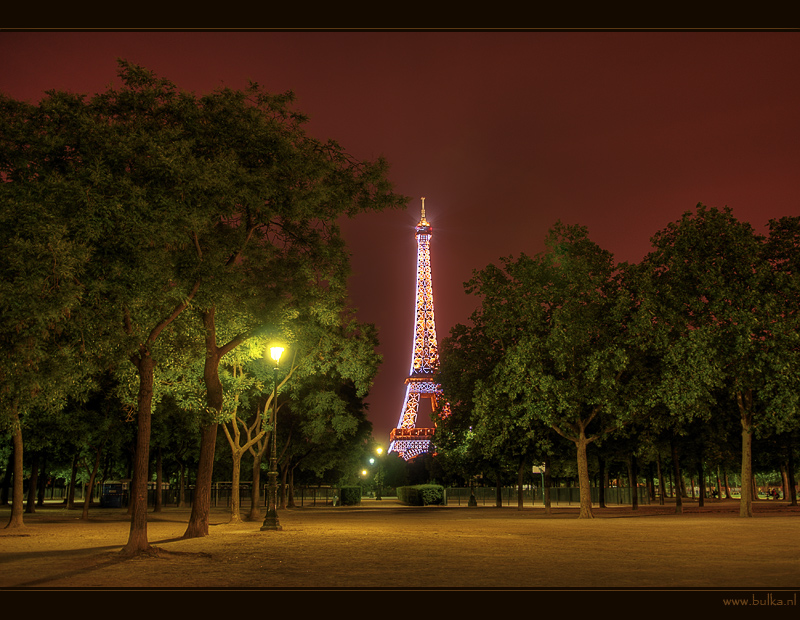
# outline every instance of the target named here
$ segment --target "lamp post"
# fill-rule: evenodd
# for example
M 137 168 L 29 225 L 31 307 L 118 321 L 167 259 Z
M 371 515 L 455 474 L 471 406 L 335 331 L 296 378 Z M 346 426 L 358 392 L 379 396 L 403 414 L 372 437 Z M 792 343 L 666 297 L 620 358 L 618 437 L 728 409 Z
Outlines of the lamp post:
M 376 500 L 381 500 L 382 498 L 383 467 L 381 456 L 383 452 L 383 448 L 379 446 L 376 449 L 376 453 L 379 459 L 378 472 L 376 478 L 377 485 L 376 496 Z
M 283 347 L 275 346 L 270 348 L 270 355 L 275 362 L 274 375 L 273 405 L 270 468 L 268 473 L 269 483 L 269 503 L 264 522 L 260 530 L 281 530 L 282 526 L 280 525 L 277 513 L 277 478 L 278 474 L 277 467 L 276 434 L 277 436 L 277 388 L 279 364 L 280 357 L 284 350 Z

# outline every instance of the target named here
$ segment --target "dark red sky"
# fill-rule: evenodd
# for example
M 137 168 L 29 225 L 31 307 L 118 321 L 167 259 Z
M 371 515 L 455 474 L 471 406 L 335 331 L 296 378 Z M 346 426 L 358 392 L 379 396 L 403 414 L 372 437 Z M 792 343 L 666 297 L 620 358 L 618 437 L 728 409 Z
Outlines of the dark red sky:
M 364 215 L 343 224 L 353 256 L 352 297 L 362 319 L 379 325 L 384 363 L 368 401 L 376 438 L 384 442 L 399 418 L 412 344 L 415 262 L 414 224 L 418 221 L 420 197 L 425 196 L 428 219 L 433 224 L 432 257 L 437 326 L 440 341 L 457 322 L 466 322 L 476 302 L 464 294 L 462 285 L 473 272 L 505 255 L 540 252 L 546 231 L 557 219 L 588 226 L 592 238 L 622 261 L 638 261 L 648 250 L 650 236 L 699 202 L 715 207 L 732 206 L 735 215 L 761 229 L 770 218 L 800 214 L 800 32 L 554 32 L 0 32 L 0 92 L 36 102 L 48 88 L 94 93 L 116 80 L 116 57 L 142 64 L 186 89 L 202 93 L 222 85 L 239 88 L 252 79 L 274 92 L 294 90 L 298 108 L 310 116 L 309 134 L 334 139 L 358 158 L 387 157 L 397 191 L 413 198 L 408 211 Z

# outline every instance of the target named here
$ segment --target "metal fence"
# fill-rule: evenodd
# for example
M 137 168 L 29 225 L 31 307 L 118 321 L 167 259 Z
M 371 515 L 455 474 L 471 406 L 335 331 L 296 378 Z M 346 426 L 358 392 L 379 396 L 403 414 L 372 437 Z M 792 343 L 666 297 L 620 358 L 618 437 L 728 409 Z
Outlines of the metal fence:
M 497 487 L 456 488 L 448 487 L 445 491 L 447 506 L 467 505 L 472 490 L 479 505 L 497 505 Z M 580 505 L 580 489 L 576 487 L 550 487 L 550 493 L 551 505 Z M 604 489 L 604 503 L 611 504 L 631 505 L 631 489 L 626 487 L 609 487 Z M 544 505 L 542 488 L 523 488 L 523 505 L 533 506 Z M 500 492 L 501 504 L 505 506 L 518 506 L 518 487 L 501 487 Z M 642 505 L 651 503 L 647 489 L 639 487 L 638 492 L 638 502 Z M 592 486 L 591 491 L 592 503 L 599 504 L 599 489 Z
M 334 497 L 339 495 L 338 489 L 334 487 L 294 487 L 292 497 L 295 506 L 308 507 L 332 506 L 334 502 Z M 216 507 L 230 507 L 232 499 L 232 483 L 218 482 L 212 485 L 211 492 L 211 506 Z M 239 490 L 239 499 L 240 507 L 250 505 L 252 494 L 252 483 L 240 483 Z M 163 490 L 164 495 L 162 501 L 164 505 L 177 505 L 179 490 L 175 488 Z M 268 499 L 268 488 L 266 484 L 260 488 L 259 499 L 259 505 L 266 507 Z M 195 490 L 193 485 L 185 489 L 185 503 L 191 504 Z M 153 502 L 155 490 L 151 489 L 148 494 L 149 503 Z M 286 501 L 290 499 L 287 494 Z
M 340 494 L 337 487 L 294 487 L 293 494 L 294 505 L 300 507 L 314 507 L 333 506 L 335 497 Z M 550 491 L 551 505 L 558 506 L 580 505 L 580 489 L 576 487 L 552 487 Z M 219 482 L 212 485 L 211 494 L 211 505 L 215 507 L 229 507 L 232 499 L 232 483 Z M 610 505 L 631 505 L 631 489 L 626 487 L 609 487 L 604 489 L 604 502 Z M 446 502 L 448 506 L 467 506 L 472 489 L 467 487 L 445 487 Z M 496 505 L 496 487 L 474 487 L 475 498 L 479 505 Z M 532 506 L 544 506 L 542 488 L 527 488 L 523 490 L 523 505 Z M 518 506 L 518 489 L 514 487 L 502 487 L 500 490 L 501 502 L 503 506 Z M 162 491 L 162 505 L 178 505 L 178 489 L 173 487 Z M 251 498 L 251 483 L 241 483 L 239 492 L 240 506 L 249 506 Z M 647 488 L 640 487 L 638 491 L 638 501 L 641 506 L 651 503 Z M 259 505 L 266 507 L 268 499 L 268 488 L 264 484 L 259 493 Z M 185 490 L 186 504 L 191 504 L 194 491 L 193 485 Z M 593 504 L 599 504 L 599 489 L 593 486 L 591 492 Z M 155 489 L 151 487 L 148 492 L 148 501 L 151 506 L 154 502 Z
M 477 486 L 472 489 L 468 487 L 445 487 L 446 502 L 447 506 L 467 506 L 473 490 L 478 505 L 496 506 L 496 487 Z M 340 494 L 338 488 L 329 486 L 317 487 L 294 487 L 293 497 L 294 505 L 300 507 L 321 507 L 334 505 L 334 498 Z M 580 490 L 576 487 L 551 487 L 550 492 L 552 506 L 580 505 Z M 211 507 L 230 507 L 232 499 L 232 485 L 228 482 L 216 482 L 211 487 Z M 607 505 L 631 505 L 631 489 L 626 487 L 609 487 L 604 489 L 604 500 Z M 165 484 L 162 489 L 162 506 L 180 506 L 180 490 L 178 486 Z M 543 506 L 542 487 L 523 489 L 523 506 Z M 518 489 L 514 487 L 501 487 L 500 492 L 502 506 L 518 506 Z M 240 507 L 250 507 L 252 483 L 241 483 L 239 491 Z M 66 487 L 49 487 L 44 498 L 50 501 L 65 499 Z M 646 488 L 640 487 L 638 491 L 638 504 L 645 505 L 651 502 Z M 195 490 L 193 485 L 184 489 L 184 506 L 191 505 Z M 155 502 L 155 483 L 149 482 L 148 487 L 148 505 L 153 506 Z M 268 489 L 266 484 L 260 489 L 259 506 L 267 506 Z M 104 486 L 97 484 L 93 490 L 93 501 L 102 501 Z M 83 502 L 85 489 L 83 485 L 77 485 L 75 492 L 75 502 Z M 128 506 L 128 491 L 127 484 L 121 491 L 121 506 Z M 591 492 L 593 504 L 599 503 L 599 489 L 593 486 Z

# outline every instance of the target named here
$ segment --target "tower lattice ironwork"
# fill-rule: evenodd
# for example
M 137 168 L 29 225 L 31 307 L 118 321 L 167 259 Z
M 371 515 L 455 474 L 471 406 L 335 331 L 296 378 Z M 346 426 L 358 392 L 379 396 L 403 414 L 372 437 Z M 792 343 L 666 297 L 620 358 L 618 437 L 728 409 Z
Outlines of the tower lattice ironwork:
M 432 410 L 436 408 L 441 397 L 441 388 L 433 379 L 434 372 L 438 364 L 438 347 L 435 324 L 431 269 L 430 247 L 432 228 L 426 219 L 424 199 L 422 197 L 421 218 L 414 231 L 417 243 L 417 265 L 415 318 L 411 365 L 409 375 L 405 380 L 406 388 L 405 397 L 397 427 L 391 431 L 389 452 L 397 452 L 403 459 L 408 460 L 429 451 L 429 445 L 435 429 L 416 426 L 420 403 L 423 398 L 431 399 Z

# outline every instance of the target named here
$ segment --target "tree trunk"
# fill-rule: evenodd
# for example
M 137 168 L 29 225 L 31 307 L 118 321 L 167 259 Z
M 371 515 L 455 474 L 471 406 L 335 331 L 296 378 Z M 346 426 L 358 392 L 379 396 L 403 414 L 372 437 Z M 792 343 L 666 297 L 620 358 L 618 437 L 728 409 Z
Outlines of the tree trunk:
M 638 478 L 637 463 L 635 455 L 631 454 L 628 464 L 629 470 L 629 483 L 631 491 L 631 504 L 632 510 L 638 510 Z
M 671 447 L 673 466 L 673 472 L 675 480 L 675 491 L 676 505 L 675 510 L 676 514 L 682 514 L 683 510 L 682 501 L 682 494 L 680 488 L 680 484 L 681 476 L 678 453 L 677 446 L 675 440 L 671 439 L 670 443 Z
M 674 467 L 668 470 L 669 484 L 670 482 L 669 489 L 669 496 L 670 498 L 674 497 L 675 493 Z
M 251 505 L 250 512 L 248 517 L 250 521 L 261 521 L 260 500 L 260 479 L 262 456 L 260 450 L 254 454 L 254 459 L 252 471 L 253 486 L 251 496 Z M 265 439 L 269 437 L 269 435 L 265 435 Z
M 78 456 L 76 453 L 73 457 L 70 480 L 67 497 L 64 499 L 67 505 L 67 509 L 75 509 L 75 493 L 77 482 Z
M 25 513 L 35 513 L 35 506 L 38 483 L 39 467 L 39 453 L 34 453 L 31 465 L 31 475 L 29 481 L 27 503 Z
M 259 435 L 252 439 L 252 428 L 247 431 L 247 440 L 244 445 L 240 445 L 240 435 L 236 413 L 234 413 L 232 422 L 233 432 L 232 434 L 226 424 L 221 424 L 231 449 L 233 489 L 232 490 L 229 523 L 241 523 L 242 519 L 240 515 L 241 501 L 239 484 L 241 480 L 241 464 L 243 456 L 248 450 L 255 454 L 252 446 L 258 442 Z M 252 500 L 253 494 L 251 490 L 251 517 L 252 515 Z
M 577 464 L 579 480 L 580 494 L 580 505 L 579 518 L 584 519 L 588 519 L 593 518 L 587 451 L 588 442 L 583 428 L 581 428 L 577 440 L 575 441 L 577 452 Z
M 184 538 L 204 537 L 208 535 L 208 528 L 213 467 L 219 414 L 222 410 L 224 394 L 223 388 L 219 375 L 219 365 L 223 356 L 240 343 L 239 336 L 222 347 L 217 346 L 214 306 L 201 313 L 204 330 L 205 346 L 206 351 L 203 375 L 203 379 L 206 390 L 206 400 L 207 408 L 214 417 L 212 422 L 201 429 L 201 449 L 191 515 Z
M 661 454 L 657 451 L 657 459 L 656 463 L 657 469 L 657 474 L 659 481 L 659 505 L 665 505 L 665 495 L 666 491 L 665 482 L 663 475 Z
M 208 536 L 209 515 L 211 500 L 211 490 L 213 470 L 213 463 L 218 425 L 216 422 L 201 428 L 201 442 L 200 455 L 195 482 L 195 489 L 189 522 L 183 538 L 192 538 Z
M 752 459 L 752 414 L 750 410 L 751 400 L 751 395 L 749 392 L 745 394 L 737 393 L 737 400 L 740 412 L 740 417 L 742 429 L 742 449 L 741 474 L 740 517 L 752 517 L 753 486 Z
M 549 455 L 545 457 L 544 487 L 543 493 L 545 510 L 545 514 L 548 515 L 551 513 L 551 494 L 550 492 L 552 479 L 551 478 L 550 458 Z
M 84 499 L 81 520 L 89 520 L 89 511 L 95 480 L 99 467 L 102 450 L 102 446 L 96 449 L 96 456 L 93 468 L 88 485 L 88 489 Z
M 162 451 L 161 447 L 158 447 L 156 457 L 156 482 L 153 512 L 162 512 L 163 491 L 162 470 Z
M 702 460 L 698 464 L 698 479 L 700 487 L 699 490 L 699 494 L 698 507 L 704 507 L 705 493 L 706 487 L 704 466 Z
M 723 474 L 724 479 L 725 495 L 726 499 L 731 499 L 732 497 L 731 493 L 730 484 L 727 471 L 724 471 Z
M 148 351 L 143 350 L 140 357 L 135 360 L 140 380 L 137 402 L 137 437 L 130 497 L 131 507 L 131 522 L 128 542 L 120 552 L 124 555 L 132 556 L 139 553 L 148 552 L 151 548 L 148 541 L 147 532 L 147 487 L 149 463 L 149 452 L 155 363 Z
M 240 477 L 242 452 L 237 450 L 232 450 L 232 481 L 230 511 L 229 523 L 241 523 L 242 521 L 240 514 Z
M 647 480 L 647 485 L 648 495 L 650 503 L 655 503 L 655 489 L 654 476 L 653 465 L 652 461 L 649 461 L 647 471 L 648 471 Z
M 191 515 L 184 538 L 204 537 L 208 535 L 210 501 L 213 472 L 213 464 L 218 426 L 217 417 L 222 409 L 224 393 L 218 370 L 221 357 L 216 340 L 215 317 L 215 307 L 202 313 L 202 319 L 205 330 L 205 360 L 203 378 L 206 389 L 206 404 L 214 419 L 211 423 L 201 428 L 201 447 Z
M 0 505 L 4 506 L 8 505 L 9 489 L 11 485 L 14 468 L 14 462 L 15 464 L 13 446 L 12 444 L 12 449 L 9 455 L 6 468 L 4 474 L 2 484 L 2 488 L 0 488 Z
M 287 495 L 288 493 L 287 506 L 289 508 L 295 508 L 296 506 L 294 499 L 294 471 L 296 466 L 296 464 L 290 468 L 287 464 L 288 472 L 288 476 Z
M 606 479 L 607 475 L 605 459 L 598 455 L 598 460 L 599 472 L 598 476 L 599 480 L 598 490 L 599 508 L 606 508 L 605 497 Z
M 781 463 L 780 466 L 781 480 L 782 498 L 787 500 L 788 496 L 788 478 L 787 467 L 786 463 Z
M 186 506 L 186 502 L 185 497 L 186 485 L 185 476 L 186 472 L 186 468 L 185 463 L 181 462 L 180 464 L 179 479 L 179 486 L 177 507 L 181 508 Z
M 13 460 L 12 507 L 9 521 L 5 528 L 19 528 L 24 527 L 23 516 L 24 511 L 23 458 L 23 438 L 17 405 L 16 401 L 12 406 Z
M 279 497 L 279 508 L 284 509 L 286 508 L 286 500 L 288 465 L 282 467 L 279 466 L 280 482 L 278 491 Z
M 46 456 L 43 456 L 41 460 L 41 466 L 40 470 L 38 490 L 37 495 L 37 501 L 36 505 L 40 507 L 44 506 L 45 493 L 45 489 L 47 481 L 47 461 Z

